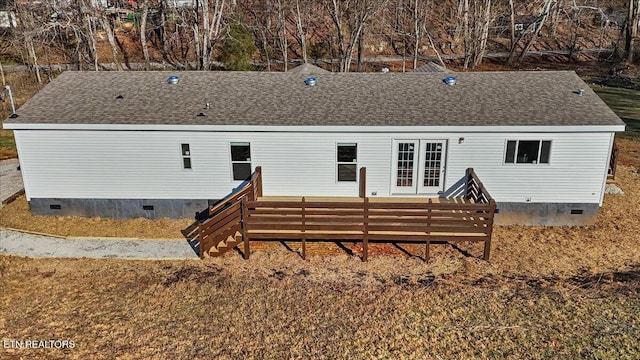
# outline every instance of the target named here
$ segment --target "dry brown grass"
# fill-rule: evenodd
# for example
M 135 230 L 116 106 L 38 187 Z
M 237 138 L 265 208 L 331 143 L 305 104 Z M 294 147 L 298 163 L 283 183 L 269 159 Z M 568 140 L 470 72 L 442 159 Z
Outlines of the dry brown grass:
M 568 277 L 535 278 L 522 273 L 480 276 L 455 271 L 439 274 L 419 260 L 379 257 L 367 263 L 345 255 L 301 261 L 292 253 L 281 250 L 269 253 L 257 253 L 249 262 L 230 256 L 205 262 L 152 262 L 109 260 L 24 259 L 0 256 L 0 299 L 2 306 L 0 337 L 7 339 L 71 339 L 77 346 L 69 350 L 3 350 L 3 359 L 141 359 L 275 359 L 298 358 L 328 359 L 343 358 L 366 359 L 377 358 L 434 359 L 471 358 L 639 358 L 640 314 L 639 302 L 640 268 L 636 267 L 620 273 L 593 274 L 583 273 Z M 496 265 L 482 264 L 487 269 Z
M 31 214 L 25 197 L 21 196 L 16 200 L 0 210 L 0 226 L 63 236 L 96 237 L 152 238 L 183 239 L 182 230 L 187 228 L 194 221 L 187 219 L 174 220 L 166 219 L 149 220 L 141 218 L 121 220 L 101 218 L 90 218 L 66 216 L 35 216 Z
M 464 253 L 481 254 L 479 246 L 433 246 L 429 264 L 390 245 L 375 245 L 369 262 L 364 263 L 334 244 L 310 244 L 307 262 L 296 254 L 299 243 L 286 243 L 293 251 L 275 243 L 255 243 L 250 261 L 244 261 L 237 252 L 204 261 L 153 261 L 34 259 L 0 256 L 0 337 L 4 339 L 71 339 L 78 345 L 72 350 L 0 349 L 2 359 L 172 359 L 391 358 L 422 359 L 482 358 L 543 359 L 640 359 L 640 252 L 637 247 L 640 231 L 640 175 L 634 167 L 620 166 L 617 182 L 626 195 L 607 195 L 596 225 L 585 227 L 497 227 L 495 233 L 490 263 Z M 424 248 L 399 245 L 413 254 L 420 255 Z M 359 247 L 344 243 L 347 249 L 358 253 Z

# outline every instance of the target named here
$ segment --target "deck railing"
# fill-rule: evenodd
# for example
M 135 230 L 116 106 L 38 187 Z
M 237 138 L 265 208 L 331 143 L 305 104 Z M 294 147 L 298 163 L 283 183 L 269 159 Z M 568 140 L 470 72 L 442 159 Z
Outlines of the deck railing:
M 466 189 L 465 198 L 470 201 L 474 203 L 489 203 L 493 200 L 489 193 L 486 189 L 483 184 L 479 179 L 473 168 L 468 168 L 466 172 Z
M 619 150 L 617 145 L 614 141 L 612 148 L 611 156 L 610 158 L 608 170 L 608 178 L 613 179 L 615 179 L 617 165 L 618 155 Z
M 226 238 L 240 231 L 244 244 L 244 257 L 248 258 L 250 254 L 250 240 L 302 240 L 302 257 L 306 258 L 306 240 L 325 240 L 332 241 L 349 240 L 363 243 L 363 260 L 368 260 L 368 241 L 422 243 L 426 245 L 425 260 L 429 259 L 429 250 L 432 242 L 458 242 L 463 241 L 484 242 L 483 258 L 488 261 L 490 254 L 491 237 L 496 204 L 473 170 L 467 169 L 466 190 L 466 201 L 442 202 L 429 199 L 424 202 L 386 202 L 372 201 L 367 197 L 357 201 L 309 201 L 304 197 L 299 201 L 266 201 L 257 199 L 262 196 L 261 183 L 261 173 L 258 167 L 248 185 L 225 201 L 226 205 L 217 209 L 214 217 L 200 226 L 200 248 L 202 256 Z
M 209 219 L 205 221 L 199 226 L 200 254 L 201 259 L 212 248 L 217 246 L 218 244 L 229 236 L 241 231 L 242 221 L 241 212 L 241 199 L 246 199 L 252 202 L 262 196 L 262 172 L 259 165 L 252 174 L 249 180 L 242 189 L 236 191 L 209 208 Z
M 247 197 L 251 201 L 256 200 L 257 198 L 262 196 L 262 171 L 259 165 L 252 174 L 248 181 L 243 188 L 232 193 L 209 208 L 209 218 L 226 207 L 236 202 L 243 197 Z
M 435 241 L 457 242 L 462 241 L 485 242 L 484 259 L 489 259 L 489 248 L 495 207 L 493 204 L 447 203 L 434 202 L 430 199 L 424 203 L 372 202 L 368 197 L 359 202 L 329 202 L 307 201 L 303 197 L 301 201 L 243 201 L 243 236 L 245 243 L 250 240 L 299 239 L 302 243 L 302 258 L 306 256 L 305 240 L 354 240 L 363 243 L 363 261 L 368 259 L 368 241 L 422 243 L 426 244 L 426 259 L 428 259 L 430 244 Z

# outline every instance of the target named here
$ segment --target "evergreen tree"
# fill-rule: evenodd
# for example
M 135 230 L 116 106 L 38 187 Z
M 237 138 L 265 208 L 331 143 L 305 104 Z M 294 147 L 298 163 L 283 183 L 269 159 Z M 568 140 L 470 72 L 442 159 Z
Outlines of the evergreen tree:
M 256 47 L 253 32 L 244 25 L 242 21 L 236 20 L 230 25 L 228 34 L 223 43 L 220 59 L 226 70 L 237 71 L 248 71 L 253 70 L 253 66 L 251 63 L 251 58 L 256 50 Z

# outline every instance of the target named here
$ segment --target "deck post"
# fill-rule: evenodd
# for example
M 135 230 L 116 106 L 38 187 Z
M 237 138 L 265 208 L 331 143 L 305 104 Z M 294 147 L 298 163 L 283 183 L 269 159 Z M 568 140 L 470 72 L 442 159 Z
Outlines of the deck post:
M 263 195 L 262 182 L 262 173 L 261 166 L 257 166 L 255 172 L 256 170 L 257 175 L 256 180 L 256 192 L 257 197 L 262 197 Z M 259 199 L 253 199 L 257 201 Z
M 302 197 L 301 204 L 301 223 L 302 251 L 302 259 L 306 261 L 306 247 L 305 220 L 305 197 Z
M 362 198 L 366 198 L 366 167 L 361 167 L 359 171 L 359 197 Z
M 369 207 L 369 199 L 368 197 L 364 197 L 363 210 L 363 261 L 367 261 L 368 257 L 368 229 L 369 217 L 368 219 L 369 213 L 368 215 Z
M 490 220 L 488 226 L 488 230 L 487 237 L 485 241 L 484 251 L 483 258 L 486 261 L 488 261 L 490 257 L 490 253 L 491 243 L 493 228 L 494 219 L 496 208 L 496 204 L 495 200 L 491 199 L 489 203 L 490 205 Z
M 430 251 L 431 231 L 432 209 L 432 199 L 430 198 L 429 197 L 427 207 L 428 205 L 427 212 L 427 220 L 426 227 L 427 225 L 426 232 L 426 236 L 427 238 L 425 248 L 425 262 L 428 262 L 430 257 Z
M 244 260 L 248 260 L 250 255 L 249 234 L 247 227 L 247 218 L 248 218 L 247 214 L 246 197 L 243 197 L 241 201 L 241 228 L 242 236 L 244 244 Z
M 199 233 L 198 237 L 199 241 L 199 255 L 202 260 L 204 257 L 203 240 L 204 236 L 204 232 L 202 224 L 201 223 L 198 227 L 198 231 Z

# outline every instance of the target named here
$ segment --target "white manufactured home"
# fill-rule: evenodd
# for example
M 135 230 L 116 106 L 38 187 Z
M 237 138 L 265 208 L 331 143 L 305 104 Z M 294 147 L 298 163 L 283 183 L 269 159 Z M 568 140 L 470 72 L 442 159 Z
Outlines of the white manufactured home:
M 67 72 L 60 75 L 3 123 L 5 128 L 14 130 L 27 197 L 33 213 L 115 217 L 190 217 L 239 187 L 257 165 L 262 167 L 264 194 L 287 196 L 359 196 L 358 168 L 367 168 L 366 188 L 368 197 L 457 197 L 463 189 L 466 168 L 473 168 L 497 203 L 496 223 L 551 224 L 585 224 L 593 221 L 602 203 L 614 134 L 626 126 L 573 71 L 456 73 L 453 86 L 445 82 L 446 73 L 359 73 L 315 75 L 315 85 L 307 85 L 306 75 L 290 73 L 226 72 Z

